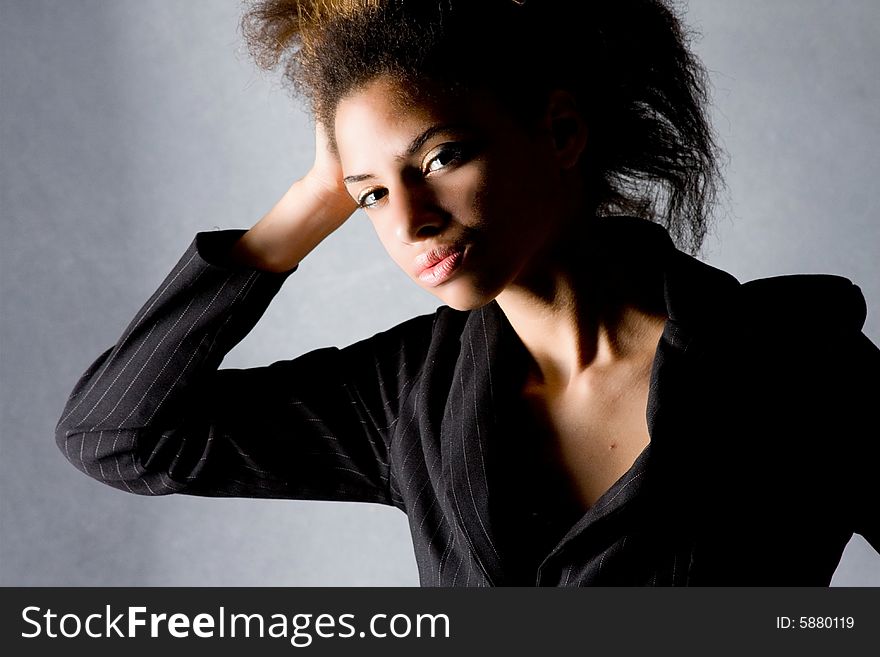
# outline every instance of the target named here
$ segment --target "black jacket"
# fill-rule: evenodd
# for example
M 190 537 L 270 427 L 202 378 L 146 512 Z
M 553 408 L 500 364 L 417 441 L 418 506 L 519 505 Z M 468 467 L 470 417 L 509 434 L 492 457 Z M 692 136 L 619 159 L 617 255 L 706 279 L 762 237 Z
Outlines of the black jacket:
M 875 415 L 880 394 L 880 352 L 861 332 L 867 308 L 860 290 L 845 278 L 823 275 L 786 276 L 744 283 L 675 249 L 665 229 L 643 220 L 610 218 L 621 239 L 647 244 L 661 266 L 668 320 L 656 353 L 647 411 L 651 441 L 632 466 L 582 518 L 560 516 L 531 457 L 528 425 L 519 418 L 518 392 L 527 352 L 495 302 L 467 313 L 444 306 L 344 348 L 327 347 L 256 369 L 218 369 L 225 354 L 252 329 L 289 275 L 236 266 L 223 257 L 244 229 L 199 232 L 176 266 L 111 348 L 99 356 L 76 384 L 55 430 L 58 446 L 75 467 L 110 486 L 133 493 L 360 501 L 393 505 L 407 513 L 422 586 L 569 585 L 828 585 L 852 532 L 859 532 L 880 552 L 880 439 Z

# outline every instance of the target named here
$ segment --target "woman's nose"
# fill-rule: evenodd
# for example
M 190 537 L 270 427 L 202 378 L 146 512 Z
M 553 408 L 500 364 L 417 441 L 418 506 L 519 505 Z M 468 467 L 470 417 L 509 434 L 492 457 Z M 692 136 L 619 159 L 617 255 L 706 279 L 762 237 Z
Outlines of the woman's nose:
M 394 207 L 394 230 L 396 238 L 405 243 L 411 244 L 433 236 L 441 232 L 447 220 L 446 214 L 436 204 L 435 200 L 426 190 L 405 186 L 401 186 L 394 194 L 391 200 Z

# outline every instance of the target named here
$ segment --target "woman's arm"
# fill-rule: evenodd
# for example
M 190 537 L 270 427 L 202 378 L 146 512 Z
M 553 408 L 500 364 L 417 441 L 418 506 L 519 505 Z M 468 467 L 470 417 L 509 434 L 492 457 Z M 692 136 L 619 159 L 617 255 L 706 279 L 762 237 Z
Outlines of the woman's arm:
M 431 334 L 432 316 L 420 317 L 343 349 L 328 347 L 261 368 L 217 370 L 226 353 L 251 330 L 300 259 L 349 215 L 354 203 L 325 196 L 327 187 L 308 177 L 293 186 L 279 203 L 250 231 L 230 230 L 199 233 L 168 276 L 137 314 L 116 344 L 98 357 L 76 383 L 55 430 L 58 446 L 72 463 L 87 474 L 114 487 L 138 494 L 155 495 L 177 492 L 201 495 L 353 500 L 390 503 L 387 442 L 400 404 L 410 389 Z
M 392 502 L 389 490 L 388 443 L 401 404 L 409 393 L 430 340 L 432 315 L 418 317 L 342 349 L 327 347 L 263 367 L 247 369 L 217 369 L 226 353 L 252 329 L 290 272 L 273 273 L 236 265 L 225 267 L 211 262 L 244 231 L 200 232 L 174 268 L 137 315 L 116 344 L 97 358 L 76 384 L 56 428 L 57 444 L 71 463 L 90 476 L 116 488 L 149 496 L 176 492 L 200 495 Z

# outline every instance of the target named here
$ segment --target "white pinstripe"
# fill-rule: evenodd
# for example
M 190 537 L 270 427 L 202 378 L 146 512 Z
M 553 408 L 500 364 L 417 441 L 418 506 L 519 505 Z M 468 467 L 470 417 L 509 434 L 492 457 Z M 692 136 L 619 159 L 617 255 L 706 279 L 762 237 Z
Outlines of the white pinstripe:
M 142 467 L 140 467 L 136 460 L 134 455 L 134 451 L 129 452 L 131 458 L 132 464 L 134 471 L 138 476 L 140 481 L 146 486 L 152 496 L 157 494 L 155 492 L 149 484 L 148 479 L 145 475 L 147 474 L 145 469 Z
M 416 502 L 420 498 L 422 493 L 431 481 L 431 476 L 436 466 L 439 461 L 439 455 L 435 455 L 434 464 L 432 467 L 415 498 Z M 409 493 L 409 489 L 410 485 L 418 472 L 418 470 L 414 470 L 405 488 L 405 492 Z
M 419 525 L 419 534 L 421 534 L 422 527 L 426 518 L 428 517 L 428 513 L 434 506 L 437 502 L 438 498 L 435 496 L 429 506 L 425 511 L 423 515 L 422 519 Z M 428 541 L 430 543 L 433 539 L 442 523 L 438 522 L 437 526 L 435 529 L 434 533 Z
M 482 531 L 496 557 L 500 559 L 500 556 L 486 528 L 477 506 L 470 477 L 467 459 L 467 449 L 462 449 L 465 456 L 465 475 L 468 483 L 468 487 L 471 499 L 472 505 L 475 511 Z M 464 429 L 463 418 L 461 424 L 461 439 L 463 444 L 466 439 L 466 435 Z M 460 374 L 460 381 L 462 389 L 462 393 L 464 396 L 465 388 L 463 378 Z M 478 422 L 474 422 L 477 427 L 478 439 L 479 441 L 479 433 Z M 482 457 L 482 446 L 480 446 L 481 454 Z M 455 488 L 453 485 L 452 489 L 455 493 Z M 456 504 L 458 507 L 458 502 L 456 497 Z
M 176 454 L 174 458 L 173 463 L 178 462 L 181 456 L 186 445 L 186 441 L 181 439 L 180 445 Z M 210 441 L 212 436 L 210 430 L 208 432 L 208 440 L 203 448 L 203 455 L 207 449 L 207 445 Z
M 478 415 L 479 412 L 476 386 L 472 386 L 474 409 L 476 421 L 475 425 L 477 432 L 478 439 L 480 438 L 480 433 Z M 480 461 L 484 481 L 488 481 L 484 456 L 482 446 L 482 441 L 478 440 L 478 444 L 480 448 Z M 472 341 L 469 336 L 468 342 L 471 354 L 471 359 L 474 367 L 476 370 L 476 360 Z M 491 372 L 491 367 L 487 351 L 486 355 L 487 367 L 487 372 Z M 493 402 L 492 412 L 494 417 L 495 410 Z M 491 380 L 491 373 L 490 376 L 490 382 Z M 490 389 L 491 392 L 491 384 Z
M 119 479 L 126 487 L 130 492 L 135 493 L 131 487 L 125 479 L 122 474 L 120 467 L 120 463 L 122 456 L 117 454 L 119 453 L 116 450 L 116 445 L 122 430 L 118 430 L 115 437 L 111 448 L 111 452 L 115 458 L 114 458 L 116 465 L 117 471 L 119 475 Z
M 82 466 L 83 472 L 88 473 L 88 470 L 84 460 L 83 452 L 85 443 L 85 436 L 80 435 L 80 440 L 80 455 L 79 453 L 80 461 Z
M 344 466 L 333 465 L 333 469 L 351 472 L 359 475 L 369 481 L 369 476 L 361 471 L 343 467 Z M 383 475 L 379 472 L 378 477 L 384 481 L 387 481 L 388 477 L 387 475 Z
M 103 457 L 99 459 L 98 454 L 104 431 L 101 431 L 99 434 L 95 449 L 95 459 L 98 463 L 101 476 L 102 480 L 107 478 L 103 470 Z
M 458 558 L 458 566 L 454 574 L 453 580 L 451 585 L 453 588 L 456 584 L 459 571 L 460 571 L 463 560 L 462 556 L 459 554 L 457 554 Z
M 623 485 L 621 487 L 616 493 L 603 504 L 597 508 L 597 511 L 602 511 L 628 486 L 634 481 L 643 475 L 643 471 L 641 471 L 636 474 L 632 476 L 632 478 Z
M 415 508 L 416 504 L 420 498 L 422 493 L 426 487 L 431 481 L 431 476 L 436 466 L 440 460 L 439 455 L 435 456 L 435 461 L 427 477 L 413 503 L 413 508 Z M 421 534 L 422 527 L 426 518 L 428 517 L 428 513 L 438 501 L 438 496 L 435 494 L 429 507 L 424 511 L 423 516 L 419 524 L 419 534 Z
M 416 394 L 415 404 L 414 402 L 411 419 L 399 434 L 405 436 L 408 430 L 416 416 L 416 412 L 418 408 L 420 391 L 419 389 Z M 404 468 L 409 457 L 412 452 L 419 443 L 419 441 L 414 439 L 406 453 L 403 461 L 400 466 L 401 469 Z
M 256 473 L 267 477 L 268 478 L 274 476 L 272 472 L 255 467 L 250 465 L 246 463 L 242 463 L 241 467 Z
M 608 552 L 608 551 L 612 549 L 613 545 L 607 548 L 603 552 L 598 565 L 598 569 L 597 574 L 601 573 L 605 557 Z
M 454 531 L 449 531 L 449 538 L 440 559 L 438 570 L 438 576 L 437 578 L 438 586 L 441 586 L 442 578 L 442 570 L 444 563 L 446 554 L 449 548 L 451 547 L 455 533 Z
M 160 477 L 160 482 L 168 491 L 176 492 L 180 489 L 180 485 L 169 477 L 165 472 L 159 471 L 158 473 Z M 176 485 L 172 486 L 167 483 L 166 480 L 171 483 Z
M 691 577 L 691 573 L 693 565 L 694 558 L 695 544 L 692 542 L 690 550 L 690 557 L 689 555 L 687 574 L 686 581 L 686 585 L 690 586 Z

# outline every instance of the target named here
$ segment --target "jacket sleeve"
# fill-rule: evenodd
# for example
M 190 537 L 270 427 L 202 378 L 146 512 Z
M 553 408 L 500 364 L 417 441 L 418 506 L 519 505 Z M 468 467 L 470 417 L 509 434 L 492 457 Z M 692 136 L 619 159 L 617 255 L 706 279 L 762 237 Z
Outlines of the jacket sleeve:
M 155 495 L 174 493 L 208 496 L 314 499 L 402 504 L 390 493 L 389 442 L 400 406 L 414 382 L 430 340 L 433 315 L 423 315 L 344 348 L 326 347 L 262 367 L 243 369 L 218 369 L 225 355 L 253 328 L 293 269 L 278 274 L 228 262 L 225 255 L 244 229 L 199 232 L 175 267 L 133 319 L 117 343 L 101 354 L 77 381 L 56 426 L 56 443 L 69 461 L 86 474 L 113 487 L 136 494 Z
M 849 418 L 856 421 L 850 432 L 856 438 L 857 451 L 846 456 L 855 470 L 850 478 L 853 520 L 853 531 L 861 535 L 880 553 L 880 429 L 877 412 L 880 395 L 880 349 L 861 332 L 858 337 L 855 352 L 857 372 L 847 389 L 853 391 L 850 395 L 852 402 Z

